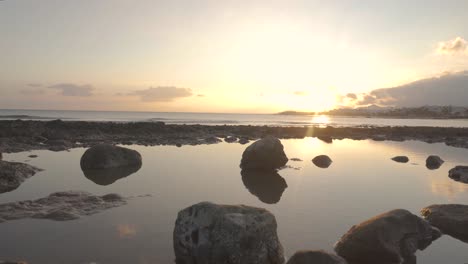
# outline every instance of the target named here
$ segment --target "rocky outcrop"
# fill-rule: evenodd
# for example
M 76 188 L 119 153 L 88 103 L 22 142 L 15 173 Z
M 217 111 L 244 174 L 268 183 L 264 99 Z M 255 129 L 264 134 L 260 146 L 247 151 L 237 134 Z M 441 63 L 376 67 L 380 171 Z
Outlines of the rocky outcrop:
M 271 136 L 268 136 L 264 138 L 255 142 L 246 148 L 246 149 L 243 153 L 241 162 L 240 167 L 243 169 L 263 169 L 268 170 L 277 169 L 285 165 L 289 161 L 284 151 L 284 148 L 279 139 Z
M 280 201 L 282 195 L 284 191 L 288 187 L 284 178 L 280 176 L 276 170 L 269 170 L 271 171 L 250 169 L 251 170 L 242 170 L 241 172 L 242 180 L 245 186 L 249 191 L 252 194 L 259 198 L 259 200 L 265 203 L 270 204 L 274 204 Z
M 341 238 L 335 245 L 335 251 L 342 257 L 351 263 L 368 264 L 391 264 L 408 263 L 408 261 L 415 261 L 415 257 L 414 253 L 418 250 L 422 250 L 429 246 L 433 241 L 441 236 L 440 231 L 432 227 L 428 222 L 406 210 L 400 209 L 396 209 L 374 217 L 358 225 L 354 226 L 345 234 Z
M 290 258 L 286 264 L 347 264 L 346 260 L 339 256 L 320 250 L 316 251 L 309 250 L 307 251 L 299 251 L 297 252 Z
M 393 161 L 401 163 L 405 163 L 409 162 L 409 158 L 406 156 L 396 156 L 392 158 Z
M 14 162 L 9 162 L 0 160 L 0 193 L 8 192 L 16 189 L 27 179 L 31 177 L 41 170 L 41 169 L 35 167 L 27 164 Z
M 444 162 L 440 157 L 435 155 L 430 155 L 426 160 L 426 167 L 431 170 L 439 169 Z
M 326 155 L 318 155 L 320 156 L 316 156 L 312 161 L 314 164 L 315 165 L 320 168 L 328 168 L 332 163 L 332 161 L 330 157 Z
M 102 196 L 96 196 L 85 192 L 75 191 L 70 191 L 66 192 L 59 192 L 53 193 L 42 199 L 21 201 L 3 204 L 0 204 L 0 222 L 29 218 L 44 219 L 48 219 L 58 221 L 64 221 L 77 219 L 83 216 L 95 214 L 107 209 L 120 206 L 126 204 L 126 199 L 117 194 L 109 194 Z
M 449 177 L 454 180 L 457 181 L 465 183 L 468 183 L 468 166 L 456 166 L 449 171 Z M 467 227 L 468 229 L 468 226 Z
M 175 225 L 173 236 L 174 250 L 177 264 L 242 264 L 246 263 L 267 264 L 280 264 L 284 263 L 283 249 L 278 239 L 277 232 L 277 224 L 274 215 L 264 209 L 238 205 L 219 205 L 207 202 L 203 202 L 191 206 L 179 212 Z
M 82 170 L 96 170 L 113 168 L 133 166 L 141 166 L 142 162 L 141 155 L 137 151 L 117 146 L 105 144 L 101 144 L 92 147 L 87 150 L 86 151 L 81 158 L 80 163 Z
M 430 224 L 440 229 L 444 233 L 453 237 L 461 240 L 468 243 L 468 205 L 454 204 L 442 204 L 440 205 L 432 205 L 422 209 L 421 214 L 424 218 L 428 220 Z

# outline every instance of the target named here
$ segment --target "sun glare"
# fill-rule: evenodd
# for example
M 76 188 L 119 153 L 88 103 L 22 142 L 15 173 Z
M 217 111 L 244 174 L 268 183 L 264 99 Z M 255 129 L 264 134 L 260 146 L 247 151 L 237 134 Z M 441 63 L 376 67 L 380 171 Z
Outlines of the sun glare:
M 312 123 L 321 126 L 325 126 L 329 124 L 330 122 L 330 118 L 328 116 L 322 115 L 317 115 L 312 118 Z

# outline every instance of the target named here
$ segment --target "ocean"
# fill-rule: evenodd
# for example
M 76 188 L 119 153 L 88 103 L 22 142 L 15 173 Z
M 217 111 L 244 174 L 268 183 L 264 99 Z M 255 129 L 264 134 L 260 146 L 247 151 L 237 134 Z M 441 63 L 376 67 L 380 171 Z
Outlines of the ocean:
M 418 119 L 384 118 L 348 117 L 326 116 L 262 114 L 243 114 L 221 113 L 196 113 L 174 112 L 139 112 L 117 111 L 77 111 L 55 110 L 0 110 L 0 120 L 12 120 L 16 119 L 29 120 L 41 120 L 45 121 L 49 120 L 60 119 L 66 121 L 101 121 L 124 122 L 164 122 L 168 124 L 189 124 L 212 125 L 246 125 L 261 126 L 265 125 L 270 126 L 327 126 L 344 127 L 367 126 L 403 126 L 448 127 L 468 127 L 468 119 Z

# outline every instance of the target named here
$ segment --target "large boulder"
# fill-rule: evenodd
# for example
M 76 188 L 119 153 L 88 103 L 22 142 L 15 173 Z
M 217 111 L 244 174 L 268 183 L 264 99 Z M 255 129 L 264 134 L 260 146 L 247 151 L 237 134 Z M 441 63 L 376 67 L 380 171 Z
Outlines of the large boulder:
M 335 245 L 335 251 L 342 257 L 351 263 L 368 264 L 395 264 L 413 262 L 416 258 L 414 254 L 418 249 L 423 250 L 432 243 L 432 241 L 440 237 L 442 233 L 437 229 L 432 227 L 428 222 L 406 210 L 400 209 L 396 209 L 374 217 L 358 225 L 353 226 Z
M 27 179 L 31 177 L 41 170 L 41 169 L 35 167 L 27 164 L 15 162 L 9 162 L 0 160 L 0 193 L 8 192 L 16 189 Z
M 87 179 L 88 179 L 99 185 L 103 185 L 104 186 L 112 184 L 119 179 L 124 178 L 128 176 L 137 172 L 141 168 L 141 164 L 136 166 L 131 166 L 119 167 L 104 169 L 97 169 L 83 170 L 83 173 Z
M 320 168 L 328 168 L 332 163 L 332 161 L 330 157 L 326 155 L 318 155 L 320 156 L 316 156 L 312 161 L 314 164 L 315 165 Z
M 440 157 L 435 155 L 430 155 L 432 156 L 428 156 L 428 158 L 426 160 L 426 167 L 431 170 L 439 169 L 444 162 Z
M 454 180 L 457 181 L 465 183 L 468 183 L 468 166 L 456 166 L 449 171 L 449 177 Z
M 401 163 L 405 163 L 409 162 L 409 158 L 406 156 L 396 156 L 392 158 L 393 161 Z
M 468 243 L 468 205 L 454 204 L 443 204 L 441 205 L 432 205 L 422 209 L 421 214 L 424 218 L 428 220 L 430 224 L 440 229 L 444 233 L 451 236 L 461 240 Z
M 297 252 L 290 258 L 286 264 L 347 264 L 346 260 L 339 256 L 320 250 L 316 251 L 309 250 L 307 251 L 299 251 Z
M 137 166 L 141 166 L 142 162 L 142 157 L 137 151 L 117 146 L 105 144 L 101 144 L 92 147 L 85 151 L 85 152 L 81 158 L 80 164 L 83 171 L 88 170 L 105 169 L 130 166 L 133 167 Z
M 284 178 L 280 176 L 276 170 L 261 170 L 251 169 L 249 170 L 242 170 L 241 172 L 242 180 L 245 186 L 249 191 L 251 193 L 259 198 L 263 202 L 269 204 L 274 204 L 280 201 L 282 195 L 284 191 L 288 186 Z
M 174 250 L 177 264 L 242 264 L 246 263 L 267 264 L 284 264 L 283 248 L 278 239 L 277 232 L 277 224 L 274 215 L 265 209 L 250 207 L 242 205 L 219 205 L 207 202 L 203 202 L 191 206 L 179 212 L 175 225 L 173 236 Z
M 240 167 L 243 169 L 267 169 L 265 170 L 277 169 L 285 165 L 289 161 L 284 151 L 284 148 L 279 139 L 272 136 L 268 136 L 255 142 L 246 148 L 242 156 Z

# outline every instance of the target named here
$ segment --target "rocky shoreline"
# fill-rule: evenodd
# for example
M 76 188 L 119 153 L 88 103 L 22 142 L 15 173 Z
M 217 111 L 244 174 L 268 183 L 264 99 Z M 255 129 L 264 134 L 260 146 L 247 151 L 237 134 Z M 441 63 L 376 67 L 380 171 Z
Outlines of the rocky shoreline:
M 346 139 L 361 140 L 370 139 L 378 141 L 386 140 L 397 141 L 416 140 L 431 143 L 444 143 L 452 147 L 468 148 L 468 128 L 416 127 L 286 127 L 260 126 L 234 126 L 180 125 L 166 124 L 162 122 L 145 122 L 125 123 L 103 122 L 69 121 L 54 120 L 50 121 L 28 121 L 16 120 L 8 121 L 0 121 L 0 152 L 13 153 L 25 151 L 46 149 L 54 151 L 61 151 L 78 147 L 87 147 L 102 143 L 113 144 L 154 146 L 159 145 L 172 145 L 180 147 L 186 145 L 216 144 L 223 140 L 227 142 L 245 144 L 252 140 L 261 138 L 267 135 L 271 135 L 281 139 L 310 137 L 327 138 L 328 143 L 334 140 Z

